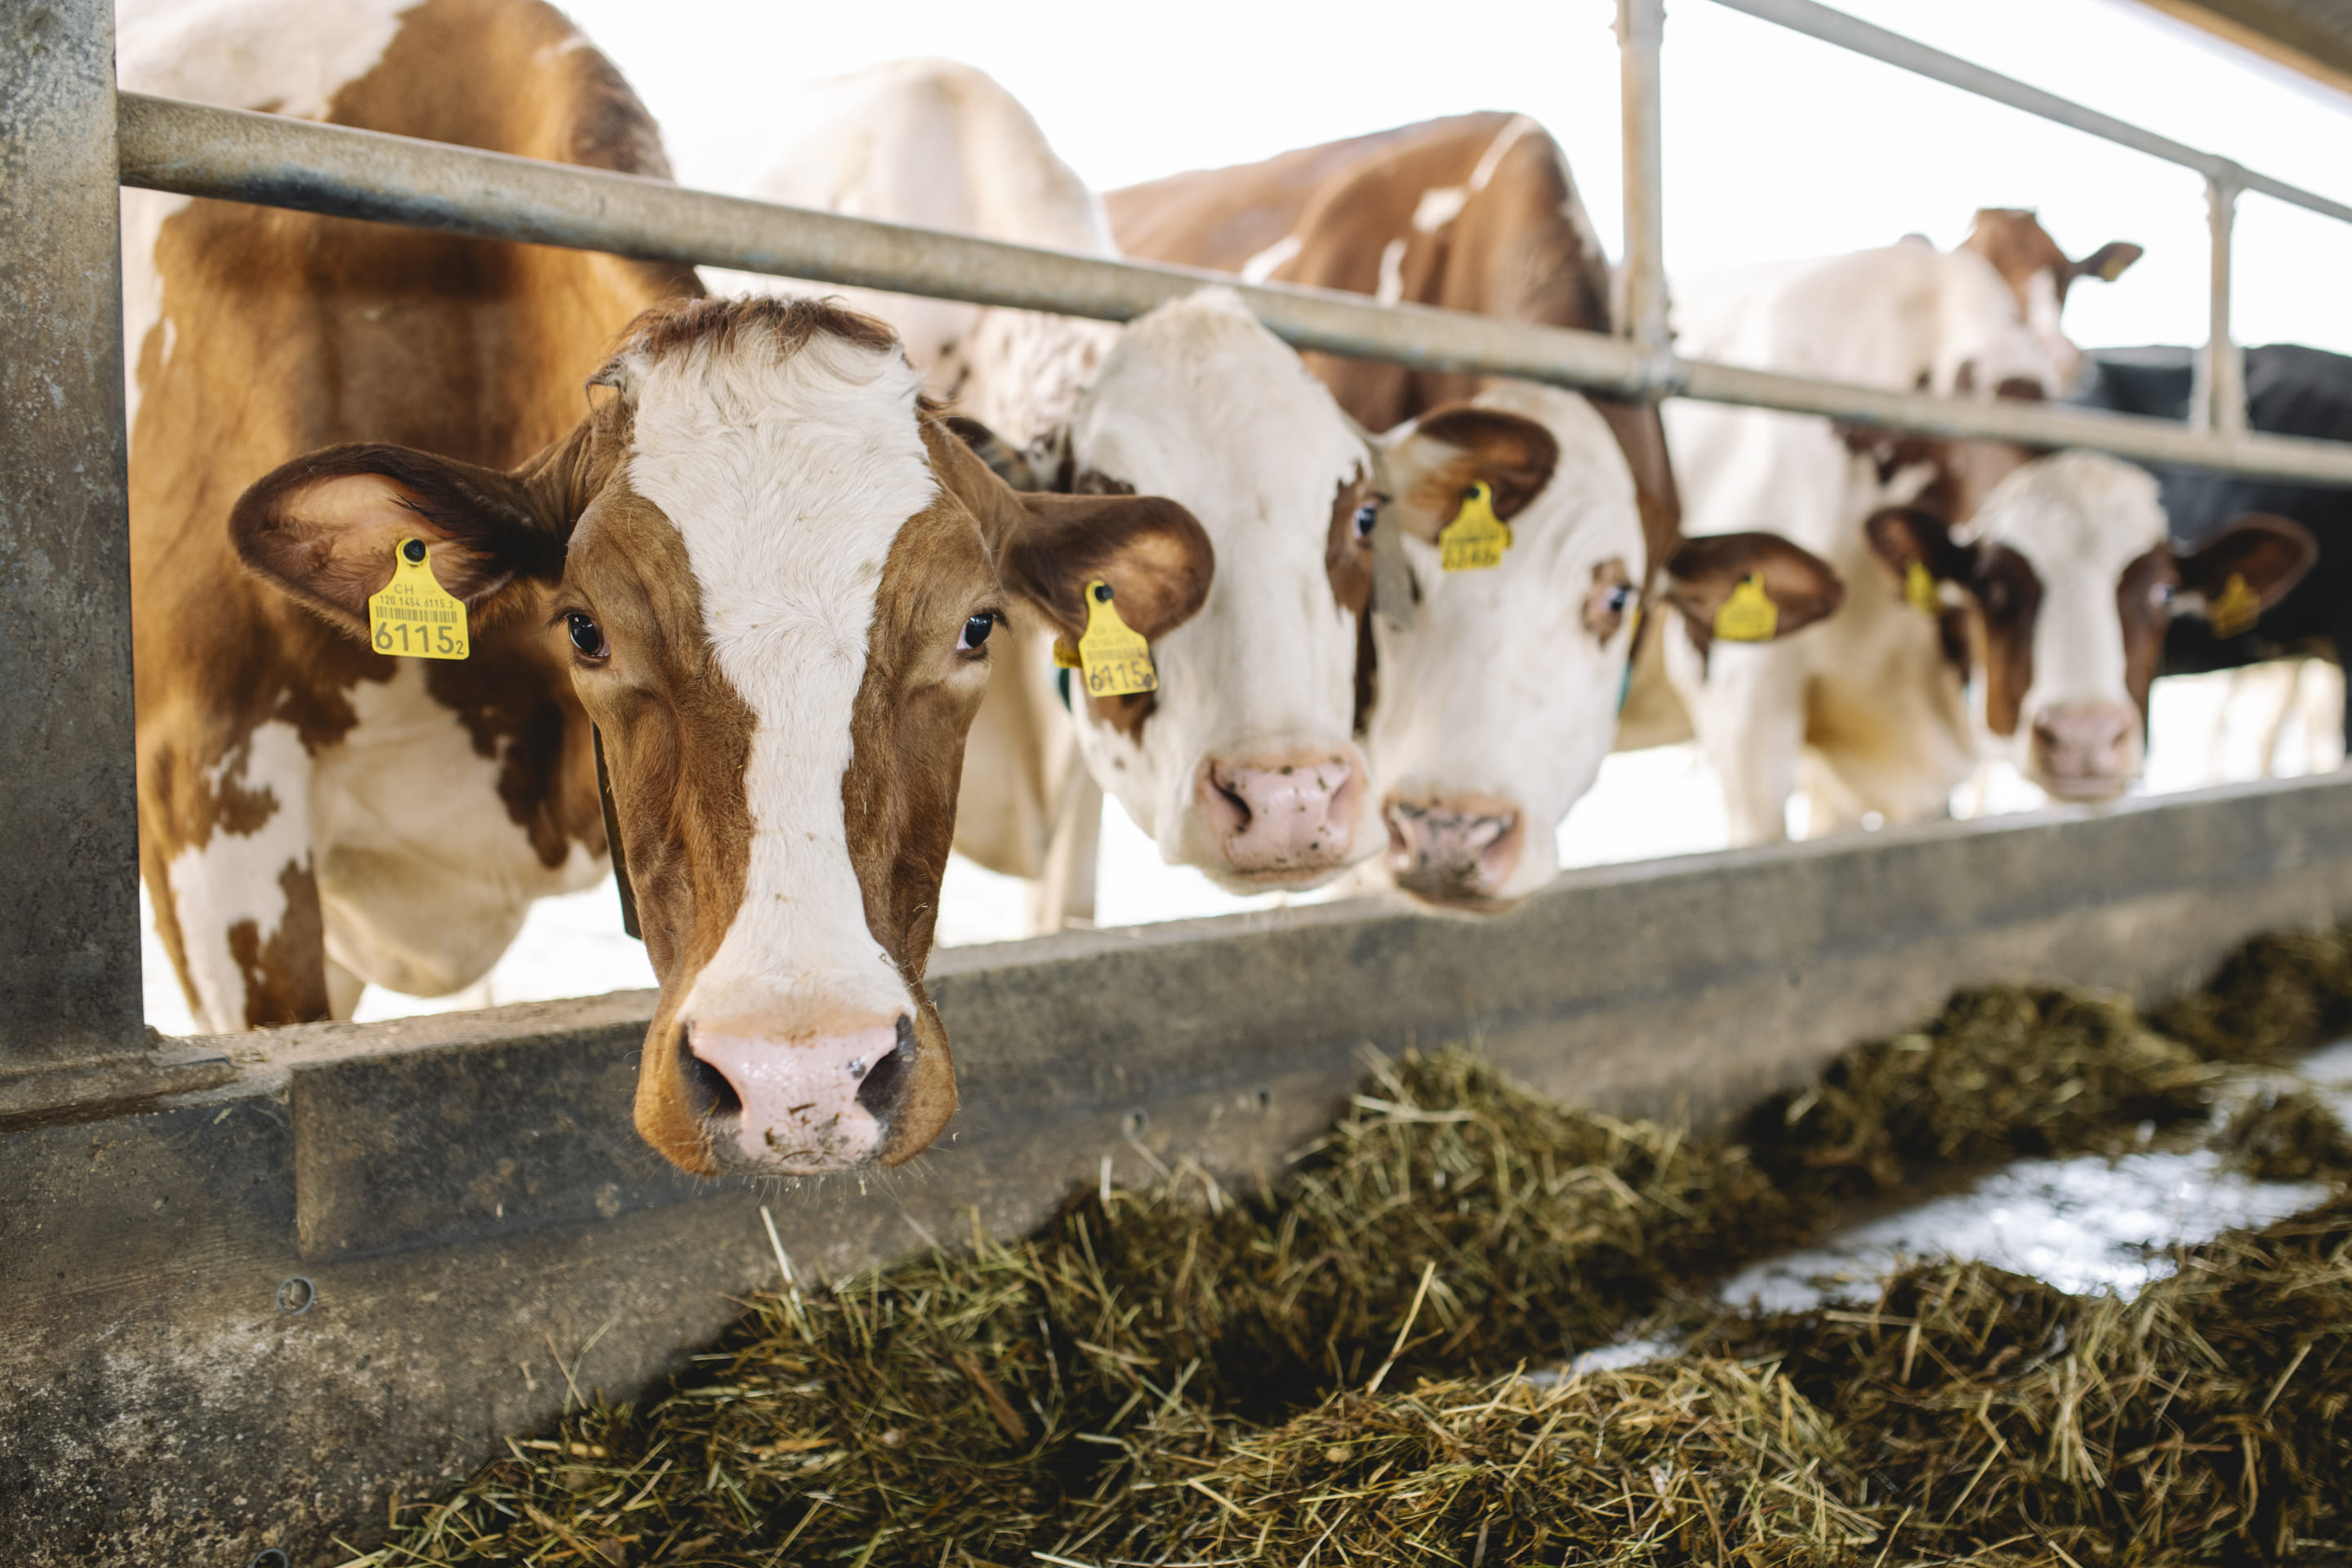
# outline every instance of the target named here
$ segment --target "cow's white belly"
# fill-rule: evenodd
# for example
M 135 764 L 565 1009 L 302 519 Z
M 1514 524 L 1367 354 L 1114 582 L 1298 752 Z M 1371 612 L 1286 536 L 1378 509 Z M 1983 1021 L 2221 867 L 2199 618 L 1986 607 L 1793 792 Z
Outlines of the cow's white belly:
M 533 900 L 591 886 L 605 873 L 605 861 L 574 844 L 562 864 L 545 866 L 498 794 L 499 761 L 480 754 L 458 716 L 429 698 L 421 665 L 406 660 L 390 683 L 363 683 L 350 694 L 360 722 L 313 761 L 311 805 L 315 863 L 329 958 L 364 981 L 413 995 L 441 995 L 461 989 L 487 973 L 510 943 Z

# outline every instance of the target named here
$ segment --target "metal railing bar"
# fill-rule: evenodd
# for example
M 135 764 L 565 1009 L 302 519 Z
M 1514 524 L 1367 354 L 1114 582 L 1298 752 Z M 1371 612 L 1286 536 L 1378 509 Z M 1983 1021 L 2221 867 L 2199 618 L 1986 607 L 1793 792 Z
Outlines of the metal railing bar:
M 127 185 L 489 237 L 1115 321 L 1129 320 L 1211 282 L 1234 288 L 1269 329 L 1297 347 L 1465 374 L 1496 374 L 1622 395 L 1673 394 L 1945 436 L 2093 447 L 2139 460 L 2352 485 L 2352 443 L 2196 435 L 2175 422 L 1848 386 L 1705 362 L 1654 359 L 1620 338 L 1416 306 L 1382 306 L 1359 295 L 1239 282 L 1230 275 L 1073 255 L 692 191 L 662 182 L 307 121 L 123 93 L 119 100 L 121 179 Z
M 2351 224 L 2352 206 L 2244 168 L 2223 157 L 2205 153 L 1810 0 L 1714 0 L 1717 4 L 1887 64 L 2194 171 L 2242 190 L 2252 191 Z

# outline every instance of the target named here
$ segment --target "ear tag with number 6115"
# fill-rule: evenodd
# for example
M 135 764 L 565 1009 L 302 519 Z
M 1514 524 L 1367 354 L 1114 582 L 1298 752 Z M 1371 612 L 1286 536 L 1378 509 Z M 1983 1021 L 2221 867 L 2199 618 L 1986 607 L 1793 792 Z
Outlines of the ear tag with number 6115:
M 2252 628 L 2260 616 L 2261 596 L 2250 587 L 2242 574 L 2232 573 L 2226 580 L 2223 591 L 2211 604 L 2207 614 L 2212 635 L 2218 638 L 2234 637 Z
M 430 550 L 423 541 L 412 537 L 402 541 L 394 550 L 395 570 L 392 582 L 368 600 L 371 645 L 386 655 L 464 660 L 470 655 L 466 606 L 440 586 L 429 565 Z
M 1491 487 L 1483 481 L 1473 484 L 1465 491 L 1455 518 L 1440 531 L 1437 541 L 1440 547 L 1442 570 L 1448 573 L 1497 567 L 1513 542 L 1512 530 L 1495 514 Z
M 1087 626 L 1074 649 L 1066 637 L 1055 639 L 1055 662 L 1058 667 L 1079 669 L 1088 694 L 1100 698 L 1154 692 L 1158 684 L 1147 639 L 1126 625 L 1113 605 L 1113 591 L 1108 584 L 1098 579 L 1087 584 Z
M 1751 574 L 1742 578 L 1716 615 L 1713 625 L 1714 635 L 1722 640 L 1737 642 L 1759 642 L 1772 639 L 1777 630 L 1778 610 L 1758 574 Z

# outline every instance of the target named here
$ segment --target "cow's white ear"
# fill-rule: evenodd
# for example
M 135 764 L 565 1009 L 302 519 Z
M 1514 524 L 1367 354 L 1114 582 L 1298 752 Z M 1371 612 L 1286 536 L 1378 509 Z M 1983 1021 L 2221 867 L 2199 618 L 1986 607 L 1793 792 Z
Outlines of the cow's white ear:
M 2281 601 L 2315 565 L 2319 550 L 2312 534 L 2298 522 L 2272 513 L 2242 513 L 2192 553 L 2178 558 L 2182 590 L 2173 602 L 2174 614 L 2200 616 L 2213 623 L 2217 635 L 2227 637 L 2250 628 L 2254 618 Z
M 229 531 L 246 565 L 355 634 L 365 636 L 367 599 L 391 581 L 395 551 L 405 539 L 421 538 L 432 550 L 432 572 L 443 589 L 471 606 L 480 605 L 519 577 L 561 578 L 563 557 L 562 524 L 523 478 L 404 447 L 369 444 L 329 447 L 285 464 L 249 488 L 232 510 Z
M 1423 416 L 1386 440 L 1382 488 L 1391 499 L 1383 510 L 1403 531 L 1430 542 L 1457 515 L 1465 494 L 1478 482 L 1488 486 L 1496 516 L 1506 522 L 1524 510 L 1548 485 L 1558 461 L 1558 441 L 1543 425 L 1516 415 L 1467 404 L 1445 405 Z

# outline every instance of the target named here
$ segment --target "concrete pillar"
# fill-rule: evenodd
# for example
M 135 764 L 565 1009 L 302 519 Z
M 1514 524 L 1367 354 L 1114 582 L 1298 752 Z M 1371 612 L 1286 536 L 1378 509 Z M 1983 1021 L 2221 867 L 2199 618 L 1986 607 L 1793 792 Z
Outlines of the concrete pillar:
M 143 1051 L 138 909 L 131 606 L 111 0 L 11 0 L 0 9 L 0 1110 L 10 1101 L 7 1081 L 83 1070 L 93 1060 Z

